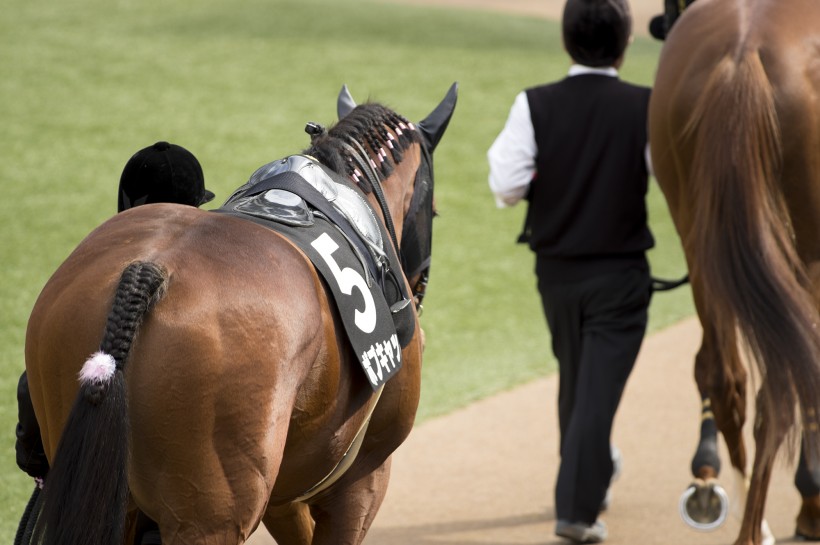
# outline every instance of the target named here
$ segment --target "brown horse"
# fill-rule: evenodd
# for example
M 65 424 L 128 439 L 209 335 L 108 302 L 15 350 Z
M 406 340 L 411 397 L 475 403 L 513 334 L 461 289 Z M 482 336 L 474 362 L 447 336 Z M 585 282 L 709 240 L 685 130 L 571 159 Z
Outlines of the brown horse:
M 776 453 L 786 438 L 794 451 L 802 423 L 804 452 L 810 466 L 817 467 L 819 442 L 816 416 L 820 410 L 820 199 L 820 2 L 813 0 L 698 0 L 678 19 L 663 48 L 650 107 L 650 135 L 654 168 L 669 206 L 687 258 L 696 307 L 703 329 L 703 341 L 695 362 L 695 378 L 705 403 L 705 415 L 712 416 L 726 441 L 733 467 L 746 477 L 746 452 L 741 429 L 745 420 L 747 371 L 737 345 L 741 342 L 750 361 L 755 363 L 757 392 L 754 425 L 755 452 L 737 545 L 760 545 L 766 494 Z M 803 492 L 803 503 L 797 524 L 799 534 L 820 537 L 820 495 Z M 717 467 L 693 464 L 693 471 L 702 479 L 716 476 Z
M 52 469 L 46 481 L 35 541 L 60 545 L 139 543 L 141 533 L 155 523 L 164 544 L 242 544 L 262 521 L 279 544 L 357 544 L 363 541 L 385 495 L 392 453 L 410 433 L 419 399 L 422 335 L 412 304 L 412 335 L 401 351 L 401 369 L 379 389 L 373 387 L 342 328 L 343 319 L 327 283 L 301 249 L 277 232 L 231 215 L 171 204 L 153 204 L 120 213 L 90 233 L 47 282 L 31 314 L 26 338 L 26 364 L 33 402 Z M 312 145 L 304 154 L 357 181 L 378 219 L 388 227 L 406 266 L 399 278 L 407 296 L 425 283 L 433 203 L 431 156 L 455 109 L 456 85 L 426 119 L 415 125 L 383 106 L 369 103 L 357 107 L 346 93 L 340 96 L 340 121 L 327 132 L 311 123 Z M 340 283 L 358 275 L 353 269 L 338 270 Z M 350 289 L 358 313 L 365 293 Z M 416 199 L 422 187 L 430 199 Z

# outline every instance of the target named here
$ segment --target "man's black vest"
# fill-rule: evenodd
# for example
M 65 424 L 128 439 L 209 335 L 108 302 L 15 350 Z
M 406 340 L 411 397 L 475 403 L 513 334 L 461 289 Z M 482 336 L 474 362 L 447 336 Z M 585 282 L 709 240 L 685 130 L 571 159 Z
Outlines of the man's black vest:
M 645 198 L 648 186 L 648 178 L 645 152 L 647 141 L 647 113 L 650 89 L 625 83 L 615 77 L 587 74 L 564 78 L 559 82 L 528 89 L 527 94 L 538 151 L 536 162 L 537 172 L 528 196 L 530 203 L 525 240 L 540 257 L 567 259 L 593 257 L 602 258 L 641 254 L 655 244 L 647 225 Z

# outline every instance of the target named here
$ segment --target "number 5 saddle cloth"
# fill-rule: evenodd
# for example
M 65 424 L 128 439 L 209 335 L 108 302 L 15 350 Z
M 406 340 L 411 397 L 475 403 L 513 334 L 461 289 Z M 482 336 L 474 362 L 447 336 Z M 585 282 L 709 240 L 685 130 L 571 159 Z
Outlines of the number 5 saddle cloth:
M 347 334 L 371 386 L 376 390 L 401 368 L 401 349 L 412 338 L 415 326 L 412 305 L 402 277 L 400 260 L 389 241 L 389 234 L 360 189 L 349 181 L 308 156 L 294 155 L 267 164 L 257 170 L 245 184 L 236 190 L 216 212 L 252 221 L 283 234 L 305 253 L 322 276 L 332 292 Z

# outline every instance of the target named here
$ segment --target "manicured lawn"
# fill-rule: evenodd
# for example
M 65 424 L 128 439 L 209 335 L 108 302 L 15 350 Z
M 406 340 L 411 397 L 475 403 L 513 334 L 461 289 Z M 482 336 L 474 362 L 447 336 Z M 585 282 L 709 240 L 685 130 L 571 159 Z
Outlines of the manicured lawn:
M 568 67 L 556 25 L 536 19 L 379 4 L 358 0 L 209 0 L 172 2 L 117 0 L 67 0 L 63 2 L 9 2 L 0 21 L 0 113 L 1 185 L 0 217 L 0 438 L 0 541 L 10 543 L 32 484 L 14 464 L 15 387 L 22 368 L 26 319 L 41 288 L 54 269 L 92 228 L 116 212 L 116 185 L 125 162 L 135 150 L 162 139 L 185 145 L 201 159 L 208 185 L 220 202 L 261 164 L 306 148 L 305 121 L 334 122 L 336 93 L 344 82 L 359 100 L 378 99 L 414 120 L 424 117 L 455 80 L 460 82 L 459 106 L 436 156 L 436 200 L 440 215 L 435 224 L 432 275 L 422 320 L 427 339 L 420 420 L 447 412 L 470 401 L 551 372 L 554 364 L 536 290 L 530 251 L 514 243 L 525 209 L 496 210 L 487 187 L 486 150 L 503 125 L 514 95 L 522 88 L 562 76 Z M 659 245 L 650 256 L 657 275 L 671 277 L 685 272 L 678 243 L 659 192 L 655 186 L 650 196 L 651 221 Z M 625 79 L 651 84 L 660 46 L 650 40 L 636 39 L 622 72 Z M 651 308 L 653 330 L 693 313 L 688 289 L 657 295 Z

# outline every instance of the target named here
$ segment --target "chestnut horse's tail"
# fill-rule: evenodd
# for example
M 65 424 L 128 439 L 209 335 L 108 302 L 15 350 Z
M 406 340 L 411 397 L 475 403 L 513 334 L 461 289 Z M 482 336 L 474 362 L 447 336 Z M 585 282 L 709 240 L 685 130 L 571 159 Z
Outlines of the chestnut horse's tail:
M 792 425 L 795 407 L 799 405 L 802 415 L 820 414 L 820 322 L 806 271 L 797 254 L 791 222 L 780 186 L 783 162 L 780 128 L 772 88 L 758 54 L 753 50 L 735 58 L 726 57 L 715 67 L 692 112 L 685 134 L 694 143 L 690 203 L 694 216 L 691 231 L 684 242 L 691 249 L 693 278 L 698 275 L 714 323 L 738 328 L 759 371 L 761 392 L 766 402 L 768 430 L 774 434 Z M 780 441 L 763 442 L 775 450 Z
M 129 432 L 124 368 L 140 324 L 151 307 L 163 295 L 166 277 L 162 269 L 152 263 L 136 262 L 127 266 L 119 281 L 99 351 L 87 360 L 80 374 L 80 386 L 78 394 L 63 430 L 43 492 L 43 505 L 33 542 L 48 545 L 107 545 L 123 543 L 128 489 L 126 474 Z

